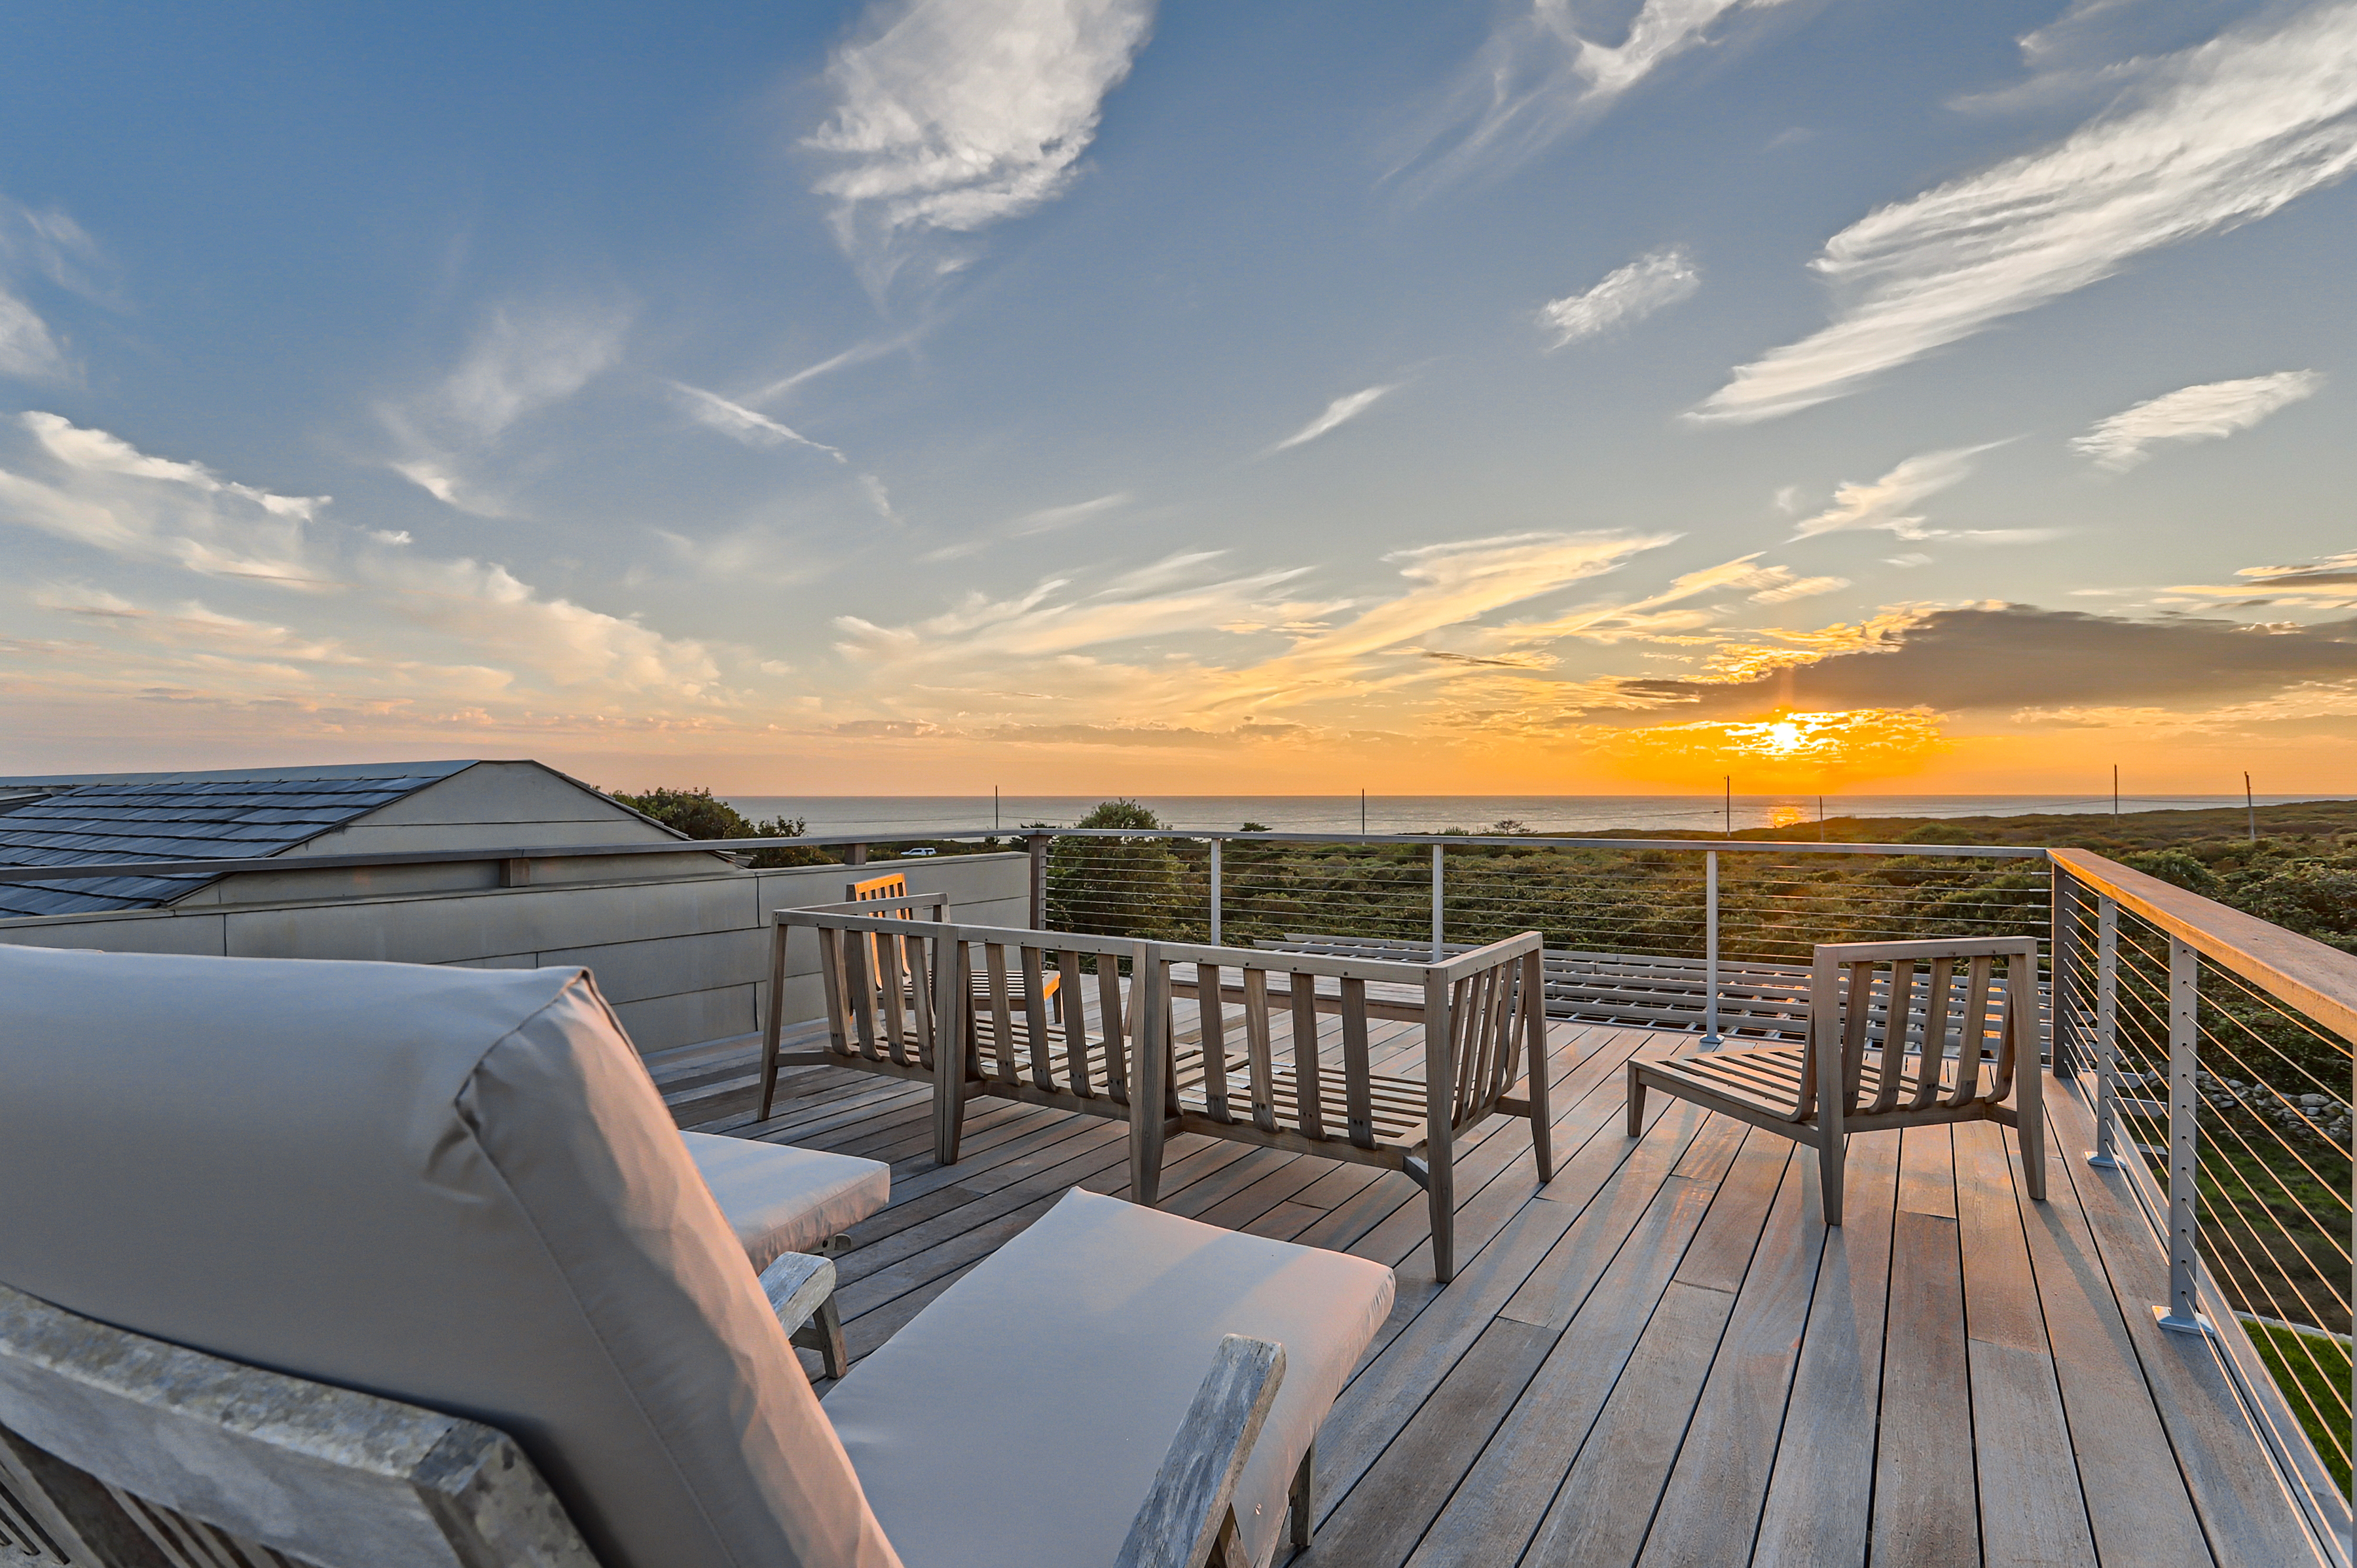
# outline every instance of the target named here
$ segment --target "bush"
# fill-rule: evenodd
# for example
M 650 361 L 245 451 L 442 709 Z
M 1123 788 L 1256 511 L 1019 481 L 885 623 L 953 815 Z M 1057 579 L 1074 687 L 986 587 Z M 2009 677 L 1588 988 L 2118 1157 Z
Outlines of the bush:
M 1168 940 L 1186 933 L 1180 923 L 1193 904 L 1184 894 L 1183 865 L 1167 840 L 1055 839 L 1048 869 L 1048 925 L 1053 929 L 1142 940 Z M 1165 827 L 1154 812 L 1133 800 L 1104 800 L 1079 821 L 1076 827 L 1154 832 Z
M 805 833 L 806 819 L 780 818 L 753 822 L 726 801 L 716 798 L 707 787 L 686 789 L 657 788 L 638 795 L 608 791 L 610 798 L 693 839 L 796 838 Z M 833 858 L 813 846 L 750 851 L 750 864 L 758 868 L 830 863 Z

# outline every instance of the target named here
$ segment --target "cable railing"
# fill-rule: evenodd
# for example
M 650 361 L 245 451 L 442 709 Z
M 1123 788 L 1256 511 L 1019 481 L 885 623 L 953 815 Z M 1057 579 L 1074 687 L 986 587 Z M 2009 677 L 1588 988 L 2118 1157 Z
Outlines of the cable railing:
M 1805 971 L 1816 943 L 1874 939 L 2045 934 L 2051 921 L 2043 849 L 1982 846 L 1818 844 L 1745 841 L 1577 839 L 1533 835 L 1341 835 L 1033 829 L 1025 837 L 1034 854 L 1036 918 L 1052 929 L 1152 939 L 1320 947 L 1373 956 L 1446 955 L 1526 930 L 1539 930 L 1547 949 L 1550 1012 L 1557 1017 L 1690 1029 L 1712 1040 L 1733 1036 L 1792 1037 L 1805 1026 Z
M 2058 850 L 2059 1069 L 2093 1077 L 2095 1167 L 2121 1172 L 2169 1259 L 2169 1300 L 2153 1305 L 2162 1327 L 2210 1338 L 2318 1538 L 2348 1561 L 2352 1465 L 2352 1080 L 2357 1066 L 2357 959 L 2083 851 Z

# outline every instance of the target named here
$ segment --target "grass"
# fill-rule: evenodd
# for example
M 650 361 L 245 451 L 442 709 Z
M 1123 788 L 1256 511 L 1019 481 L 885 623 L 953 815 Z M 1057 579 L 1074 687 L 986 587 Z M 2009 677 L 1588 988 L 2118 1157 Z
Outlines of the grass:
M 2269 1369 L 2344 1496 L 2350 1494 L 2352 1478 L 2350 1457 L 2352 1425 L 2347 1405 L 2351 1382 L 2351 1348 L 2336 1339 L 2287 1327 L 2245 1321 L 2244 1326 L 2252 1343 Z

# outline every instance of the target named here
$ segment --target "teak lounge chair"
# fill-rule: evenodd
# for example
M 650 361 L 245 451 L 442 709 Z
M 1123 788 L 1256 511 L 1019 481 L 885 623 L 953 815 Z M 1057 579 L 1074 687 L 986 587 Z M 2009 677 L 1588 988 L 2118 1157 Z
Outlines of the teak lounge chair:
M 832 1264 L 787 1252 L 759 1280 L 636 1055 L 585 972 L 0 950 L 0 1515 L 48 1528 L 104 1568 L 232 1563 L 212 1531 L 323 1568 L 1096 1568 L 1110 1563 L 1269 1563 L 1296 1519 L 1318 1423 L 1390 1307 L 1390 1271 L 1358 1259 L 1237 1234 L 1076 1191 L 960 1280 L 818 1401 L 785 1334 Z
M 2045 1200 L 2042 1046 L 2036 939 L 2022 938 L 1818 945 L 1811 972 L 1809 1029 L 1806 1046 L 1719 1050 L 1664 1059 L 1631 1059 L 1628 1067 L 1628 1133 L 1641 1136 L 1646 1091 L 1659 1090 L 1818 1148 L 1824 1223 L 1840 1225 L 1846 1138 L 1853 1133 L 1981 1119 L 2018 1128 L 2028 1193 L 2036 1201 Z

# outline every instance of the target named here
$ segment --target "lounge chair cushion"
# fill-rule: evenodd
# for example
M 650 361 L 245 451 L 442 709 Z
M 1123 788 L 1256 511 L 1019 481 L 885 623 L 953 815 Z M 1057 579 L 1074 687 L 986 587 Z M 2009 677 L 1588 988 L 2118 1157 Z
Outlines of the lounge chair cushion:
M 1254 1563 L 1268 1563 L 1283 1535 L 1289 1481 L 1351 1369 L 1389 1313 L 1394 1294 L 1392 1271 L 1369 1260 L 1249 1236 L 1074 1188 L 1022 1234 L 1006 1243 L 853 1369 L 823 1402 L 879 1519 L 909 1568 L 1103 1568 L 1116 1554 L 1222 1335 L 1234 1332 L 1280 1341 L 1287 1353 L 1282 1386 L 1234 1495 L 1239 1521 Z
M 890 1195 L 890 1167 L 876 1161 L 748 1139 L 685 1132 L 682 1135 L 688 1153 L 757 1272 L 787 1251 L 819 1252 L 836 1235 L 886 1208 Z
M 0 947 L 0 1279 L 70 1311 L 216 1355 L 478 1419 L 508 1432 L 532 1456 L 606 1568 L 891 1568 L 896 1559 L 732 1232 L 696 1172 L 639 1058 L 582 969 L 496 971 L 383 963 L 178 957 Z

